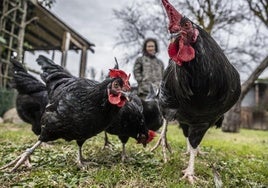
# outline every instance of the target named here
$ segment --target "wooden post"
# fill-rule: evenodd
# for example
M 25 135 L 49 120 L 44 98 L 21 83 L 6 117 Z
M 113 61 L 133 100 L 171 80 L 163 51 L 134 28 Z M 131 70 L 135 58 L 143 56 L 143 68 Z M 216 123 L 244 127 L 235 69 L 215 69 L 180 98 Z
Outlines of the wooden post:
M 257 81 L 255 84 L 255 106 L 258 107 L 259 107 L 259 84 Z
M 87 48 L 84 46 L 83 46 L 81 54 L 80 67 L 80 71 L 79 76 L 81 77 L 85 77 L 85 74 L 87 62 Z
M 66 67 L 67 57 L 67 51 L 69 50 L 71 35 L 69 32 L 65 32 L 63 37 L 62 46 L 62 53 L 61 62 L 61 66 Z
M 25 33 L 25 29 L 27 25 L 26 19 L 27 13 L 27 1 L 23 0 L 25 1 L 22 1 L 22 7 L 23 11 L 21 19 L 20 29 L 18 35 L 18 41 L 17 54 L 17 58 L 15 58 L 19 61 L 22 61 L 23 57 L 23 46 Z

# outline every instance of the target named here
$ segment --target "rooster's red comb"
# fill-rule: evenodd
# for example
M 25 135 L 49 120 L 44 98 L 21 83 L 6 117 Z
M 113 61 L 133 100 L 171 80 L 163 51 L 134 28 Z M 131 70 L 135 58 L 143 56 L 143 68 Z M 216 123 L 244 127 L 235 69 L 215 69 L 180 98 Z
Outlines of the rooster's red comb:
M 169 0 L 162 0 L 162 3 L 165 8 L 166 11 L 169 18 L 169 29 L 170 33 L 175 33 L 179 31 L 180 29 L 179 23 L 180 23 L 182 16 L 168 1 Z
M 117 69 L 110 69 L 109 76 L 112 78 L 118 78 L 118 77 L 122 79 L 125 85 L 129 87 L 130 90 L 129 80 L 130 76 L 130 73 L 128 76 L 124 71 Z

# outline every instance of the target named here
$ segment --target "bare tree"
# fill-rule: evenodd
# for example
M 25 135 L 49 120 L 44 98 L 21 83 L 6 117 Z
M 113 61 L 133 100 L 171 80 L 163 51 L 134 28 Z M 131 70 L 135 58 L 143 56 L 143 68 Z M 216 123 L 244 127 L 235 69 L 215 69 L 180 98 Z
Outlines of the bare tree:
M 179 10 L 197 24 L 201 26 L 217 40 L 231 61 L 247 79 L 242 86 L 242 91 L 241 96 L 237 104 L 227 114 L 224 122 L 223 131 L 238 132 L 240 124 L 240 114 L 241 102 L 246 94 L 252 86 L 254 82 L 264 70 L 267 66 L 267 54 L 266 47 L 268 43 L 267 31 L 263 32 L 263 25 L 267 26 L 267 14 L 268 16 L 267 0 L 254 1 L 248 0 L 233 1 L 229 0 L 219 1 L 221 0 L 186 0 L 184 1 L 180 0 L 172 4 Z M 126 53 L 126 59 L 129 61 L 139 53 L 140 45 L 144 38 L 149 35 L 155 35 L 160 41 L 166 49 L 168 40 L 167 23 L 166 16 L 163 12 L 162 6 L 159 0 L 148 0 L 142 4 L 139 3 L 115 12 L 116 18 L 123 22 L 119 30 L 118 42 L 115 46 L 121 46 L 128 50 Z
M 168 24 L 166 14 L 159 0 L 143 0 L 142 2 L 136 1 L 133 5 L 124 7 L 120 10 L 114 10 L 114 14 L 117 19 L 121 21 L 121 24 L 119 28 L 119 35 L 117 38 L 117 42 L 115 46 L 123 49 L 127 49 L 124 56 L 124 62 L 128 62 L 137 57 L 140 52 L 142 43 L 147 36 L 156 37 L 159 41 L 161 46 L 167 48 L 169 37 L 167 27 Z M 226 37 L 218 34 L 224 31 L 228 34 L 232 33 L 233 29 L 232 25 L 241 22 L 245 17 L 243 13 L 243 6 L 230 0 L 221 1 L 203 0 L 189 0 L 185 1 L 181 0 L 173 3 L 175 7 L 180 7 L 181 12 L 186 15 L 196 23 L 202 27 L 220 41 L 220 39 Z M 228 44 L 224 38 L 221 45 L 225 50 Z M 233 53 L 233 50 L 229 51 Z
M 168 40 L 167 24 L 162 24 L 167 22 L 165 19 L 165 15 L 162 8 L 159 3 L 159 1 L 153 0 L 145 0 L 141 2 L 137 1 L 132 5 L 124 7 L 120 10 L 114 10 L 114 14 L 116 18 L 121 21 L 121 25 L 117 28 L 119 29 L 117 40 L 118 41 L 115 45 L 116 47 L 121 48 L 124 52 L 123 62 L 127 63 L 137 57 L 141 52 L 141 48 L 145 38 L 150 37 L 155 37 L 159 42 L 161 46 L 167 46 Z
M 213 34 L 213 32 L 217 32 L 222 29 L 225 30 L 229 30 L 229 26 L 240 22 L 246 18 L 242 12 L 237 10 L 241 9 L 240 10 L 244 9 L 243 5 L 240 4 L 231 0 L 220 1 L 208 0 L 187 0 L 180 3 L 182 7 L 186 7 L 190 14 L 194 16 L 194 18 L 200 26 L 210 34 Z
M 95 80 L 96 79 L 96 75 L 97 73 L 95 68 L 93 67 L 89 67 L 89 69 L 87 71 L 88 75 L 87 76 L 91 77 L 89 78 Z
M 239 132 L 241 115 L 241 103 L 244 98 L 250 89 L 251 89 L 255 82 L 263 71 L 268 67 L 268 54 L 266 50 L 266 53 L 263 59 L 260 63 L 251 74 L 248 78 L 242 85 L 242 89 L 240 97 L 238 101 L 234 107 L 226 114 L 226 117 L 223 123 L 222 130 L 226 132 Z M 246 1 L 251 12 L 252 12 L 256 19 L 260 21 L 266 29 L 266 33 L 267 33 L 268 25 L 268 1 L 266 0 L 261 0 L 257 2 L 254 2 L 250 0 L 243 0 Z M 257 31 L 256 34 L 260 35 L 260 31 Z M 256 55 L 252 54 L 252 58 Z M 267 45 L 268 43 L 266 43 L 266 47 Z M 266 37 L 264 38 L 267 38 L 267 34 Z
M 103 70 L 101 70 L 100 77 L 99 81 L 100 80 L 101 81 L 105 80 L 106 76 L 106 75 Z

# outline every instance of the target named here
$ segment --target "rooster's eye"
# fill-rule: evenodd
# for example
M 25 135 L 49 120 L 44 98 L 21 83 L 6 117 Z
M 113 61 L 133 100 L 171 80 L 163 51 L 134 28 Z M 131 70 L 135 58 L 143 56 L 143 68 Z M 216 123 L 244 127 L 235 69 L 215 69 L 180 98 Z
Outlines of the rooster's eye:
M 184 25 L 186 27 L 190 27 L 191 26 L 191 22 L 187 21 Z

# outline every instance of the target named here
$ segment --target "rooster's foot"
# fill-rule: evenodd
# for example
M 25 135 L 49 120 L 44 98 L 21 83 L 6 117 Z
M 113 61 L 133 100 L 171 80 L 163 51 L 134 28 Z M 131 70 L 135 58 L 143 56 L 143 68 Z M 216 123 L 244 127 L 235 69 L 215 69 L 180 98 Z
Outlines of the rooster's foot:
M 190 170 L 188 168 L 182 171 L 183 175 L 184 174 L 182 178 L 180 179 L 187 179 L 189 183 L 194 184 L 197 179 L 198 181 L 198 179 L 195 175 L 194 177 L 194 173 Z

